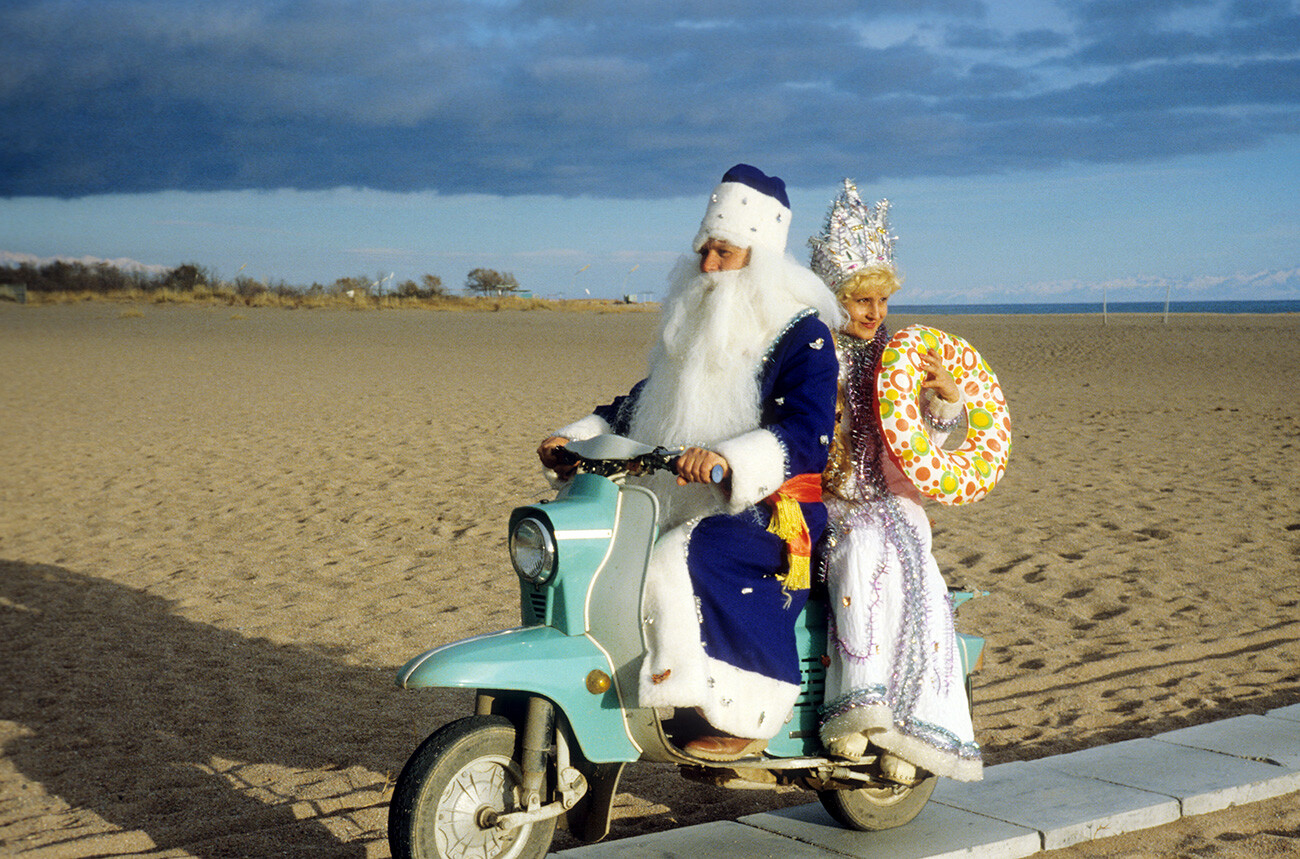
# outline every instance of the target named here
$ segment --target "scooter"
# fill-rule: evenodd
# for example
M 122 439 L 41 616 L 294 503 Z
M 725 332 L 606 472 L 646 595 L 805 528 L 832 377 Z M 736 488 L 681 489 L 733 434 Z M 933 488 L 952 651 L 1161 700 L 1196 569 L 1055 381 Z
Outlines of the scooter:
M 475 713 L 440 727 L 416 749 L 396 781 L 389 811 L 388 834 L 394 859 L 533 859 L 547 855 L 557 824 L 587 843 L 608 835 L 614 798 L 623 768 L 631 761 L 674 762 L 685 777 L 725 787 L 748 788 L 796 785 L 813 791 L 838 823 L 857 830 L 881 830 L 904 825 L 921 812 L 938 778 L 921 770 L 909 784 L 888 779 L 873 753 L 853 762 L 827 756 L 819 741 L 818 720 L 826 669 L 828 607 L 815 588 L 795 630 L 802 668 L 802 689 L 790 720 L 760 755 L 718 764 L 688 755 L 673 738 L 686 734 L 692 713 L 636 706 L 638 672 L 645 650 L 639 619 L 645 570 L 657 533 L 659 501 L 653 492 L 626 479 L 672 468 L 679 451 L 649 447 L 619 436 L 599 436 L 565 448 L 577 472 L 552 500 L 516 508 L 509 520 L 509 554 L 520 581 L 522 625 L 437 647 L 412 659 L 399 672 L 398 685 L 408 689 L 461 687 L 477 689 Z M 957 636 L 967 688 L 982 659 L 984 640 L 976 636 Z M 954 590 L 949 595 L 956 606 L 974 595 Z

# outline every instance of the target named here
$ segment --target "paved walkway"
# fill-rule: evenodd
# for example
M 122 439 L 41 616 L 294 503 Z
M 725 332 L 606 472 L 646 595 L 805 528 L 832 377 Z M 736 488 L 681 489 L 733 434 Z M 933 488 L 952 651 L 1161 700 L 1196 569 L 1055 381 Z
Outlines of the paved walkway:
M 1258 716 L 1244 716 L 1060 756 L 988 767 L 982 782 L 964 783 L 941 779 L 929 804 L 913 822 L 899 829 L 873 833 L 852 832 L 836 825 L 818 803 L 568 850 L 555 855 L 564 859 L 620 859 L 652 857 L 778 859 L 933 859 L 956 856 L 1013 859 L 1098 838 L 1154 827 L 1192 816 L 1300 791 L 1300 707 L 1299 703 Z

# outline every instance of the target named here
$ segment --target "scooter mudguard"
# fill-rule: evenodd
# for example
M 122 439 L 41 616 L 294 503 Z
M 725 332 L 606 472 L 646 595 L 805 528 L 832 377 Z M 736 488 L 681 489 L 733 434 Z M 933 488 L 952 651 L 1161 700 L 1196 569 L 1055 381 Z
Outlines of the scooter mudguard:
M 613 672 L 609 659 L 587 635 L 568 636 L 549 626 L 512 628 L 459 641 L 426 652 L 408 662 L 399 672 L 396 683 L 404 688 L 454 687 L 525 692 L 548 698 L 563 711 L 587 760 L 596 763 L 626 762 L 638 759 L 640 751 L 630 739 L 616 691 L 608 681 Z M 608 688 L 593 692 L 588 688 L 593 672 L 601 672 Z

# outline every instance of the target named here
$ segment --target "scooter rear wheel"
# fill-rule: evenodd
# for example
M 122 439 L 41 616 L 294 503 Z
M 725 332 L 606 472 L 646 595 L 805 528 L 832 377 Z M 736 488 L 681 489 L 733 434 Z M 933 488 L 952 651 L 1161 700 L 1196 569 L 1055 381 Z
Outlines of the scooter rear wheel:
M 928 801 L 939 778 L 932 775 L 912 787 L 902 786 L 819 791 L 818 796 L 823 806 L 837 822 L 846 827 L 862 831 L 880 831 L 905 825 L 917 816 Z
M 388 834 L 393 859 L 542 859 L 550 848 L 556 824 L 554 817 L 504 832 L 483 824 L 486 816 L 521 810 L 519 792 L 522 774 L 514 758 L 516 727 L 504 717 L 475 715 L 447 724 L 426 739 L 413 754 L 396 781 L 389 811 Z

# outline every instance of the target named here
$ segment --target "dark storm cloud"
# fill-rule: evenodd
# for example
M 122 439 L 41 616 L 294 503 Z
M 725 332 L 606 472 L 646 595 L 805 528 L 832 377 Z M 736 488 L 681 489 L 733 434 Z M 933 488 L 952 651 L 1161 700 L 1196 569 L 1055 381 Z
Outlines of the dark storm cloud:
M 692 192 L 733 160 L 755 160 L 798 184 L 819 184 L 834 176 L 972 174 L 1085 160 L 1108 162 L 1256 146 L 1272 135 L 1300 132 L 1300 87 L 1296 69 L 1300 22 L 1294 3 L 1106 0 L 1068 4 L 1069 16 L 1007 30 L 971 0 L 830 2 L 794 11 L 786 0 L 722 0 L 708 4 L 629 0 L 615 4 L 561 0 L 383 0 L 191 3 L 186 0 L 68 0 L 8 3 L 0 14 L 6 52 L 0 57 L 0 195 L 74 196 L 118 192 L 362 186 L 386 190 L 658 196 Z

